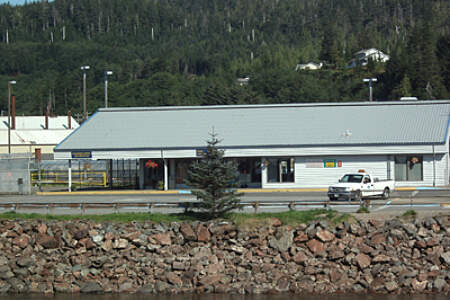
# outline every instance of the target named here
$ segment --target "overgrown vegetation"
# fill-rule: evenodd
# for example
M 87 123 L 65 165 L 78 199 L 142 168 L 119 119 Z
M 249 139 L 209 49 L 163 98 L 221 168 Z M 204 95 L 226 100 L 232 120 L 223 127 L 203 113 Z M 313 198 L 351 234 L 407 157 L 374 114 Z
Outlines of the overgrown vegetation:
M 417 216 L 417 212 L 415 210 L 411 209 L 408 210 L 404 213 L 403 213 L 402 217 L 409 218 L 409 217 L 411 218 L 415 218 Z
M 357 211 L 356 213 L 370 213 L 369 209 L 367 207 L 363 206 L 361 206 Z
M 368 99 L 368 89 L 362 78 L 377 77 L 378 81 L 374 87 L 374 99 L 395 100 L 402 96 L 416 96 L 422 99 L 448 99 L 450 88 L 450 51 L 449 18 L 450 2 L 439 0 L 396 0 L 384 1 L 362 0 L 347 1 L 325 0 L 291 0 L 277 1 L 255 0 L 178 0 L 156 1 L 128 0 L 56 0 L 31 2 L 23 6 L 0 5 L 0 89 L 6 92 L 8 80 L 17 80 L 13 92 L 17 97 L 17 114 L 42 114 L 48 105 L 55 114 L 64 114 L 70 109 L 79 114 L 82 108 L 82 65 L 91 65 L 87 78 L 87 105 L 90 113 L 103 106 L 104 70 L 115 72 L 109 79 L 109 106 L 205 105 L 224 104 L 285 103 L 338 101 L 358 101 Z M 355 52 L 373 47 L 391 55 L 391 60 L 386 64 L 370 63 L 366 66 L 350 69 L 346 67 Z M 324 69 L 315 71 L 295 71 L 296 64 L 324 61 Z M 248 85 L 237 85 L 236 78 L 250 77 Z M 7 111 L 7 98 L 0 97 L 0 110 Z
M 91 220 L 97 222 L 143 222 L 148 221 L 158 223 L 164 223 L 190 221 L 198 220 L 202 221 L 206 220 L 205 215 L 200 213 L 167 214 L 149 213 L 127 213 L 96 215 L 61 215 L 39 214 L 34 213 L 30 214 L 10 212 L 0 214 L 0 219 L 5 219 L 12 220 L 16 219 L 37 220 L 56 220 L 60 221 L 79 220 Z M 316 220 L 328 220 L 332 223 L 336 224 L 345 221 L 351 221 L 352 217 L 347 214 L 342 214 L 332 210 L 318 209 L 320 210 L 298 211 L 293 211 L 274 213 L 231 213 L 224 215 L 224 220 L 228 220 L 234 222 L 239 225 L 246 225 L 253 224 L 257 225 L 266 224 L 271 224 L 274 218 L 280 220 L 283 225 L 290 225 L 295 226 L 296 224 L 307 223 Z

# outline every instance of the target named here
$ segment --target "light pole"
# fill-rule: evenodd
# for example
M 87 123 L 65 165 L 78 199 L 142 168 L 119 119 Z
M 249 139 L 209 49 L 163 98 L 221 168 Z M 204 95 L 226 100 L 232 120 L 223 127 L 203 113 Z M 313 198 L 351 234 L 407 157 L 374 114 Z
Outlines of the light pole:
M 90 66 L 82 66 L 81 69 L 83 72 L 83 121 L 87 120 L 87 116 L 86 99 L 86 70 L 89 70 L 90 68 Z
M 369 84 L 369 101 L 372 102 L 373 100 L 372 84 L 373 82 L 377 82 L 377 78 L 365 78 L 364 77 L 363 82 L 368 82 Z
M 8 153 L 10 156 L 11 152 L 11 114 L 10 110 L 11 106 L 10 101 L 11 103 L 11 85 L 16 84 L 16 81 L 13 80 L 8 82 Z
M 108 106 L 108 75 L 112 75 L 114 73 L 111 71 L 105 71 L 105 108 L 109 107 Z

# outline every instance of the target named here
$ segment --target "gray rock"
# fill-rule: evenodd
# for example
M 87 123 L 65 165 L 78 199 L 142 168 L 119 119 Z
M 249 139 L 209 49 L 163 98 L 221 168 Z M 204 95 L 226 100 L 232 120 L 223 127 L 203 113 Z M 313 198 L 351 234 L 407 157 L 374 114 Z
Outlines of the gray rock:
M 27 291 L 28 290 L 26 284 L 21 280 L 15 277 L 8 279 L 8 283 L 11 285 L 10 290 L 14 292 L 23 293 Z
M 25 267 L 27 268 L 33 265 L 34 264 L 34 260 L 32 258 L 24 257 L 19 259 L 18 259 L 16 263 L 17 265 L 21 267 Z
M 10 262 L 9 261 L 6 257 L 2 256 L 0 256 L 0 266 L 6 265 Z
M 9 283 L 5 282 L 1 282 L 0 285 L 0 294 L 2 294 L 6 293 L 10 290 L 11 286 Z
M 438 279 L 434 280 L 433 285 L 433 289 L 436 291 L 441 292 L 444 288 L 445 286 L 446 288 L 447 284 L 445 280 L 441 278 L 436 278 Z
M 269 240 L 269 243 L 270 247 L 274 248 L 281 252 L 286 252 L 292 246 L 293 242 L 294 233 L 290 230 L 285 230 L 287 231 L 282 232 L 281 237 L 277 240 L 274 236 L 273 238 Z
M 80 287 L 80 291 L 83 293 L 99 293 L 103 292 L 103 289 L 99 283 L 95 282 L 83 282 Z
M 444 263 L 448 265 L 450 265 L 450 251 L 446 252 L 441 254 L 441 258 Z

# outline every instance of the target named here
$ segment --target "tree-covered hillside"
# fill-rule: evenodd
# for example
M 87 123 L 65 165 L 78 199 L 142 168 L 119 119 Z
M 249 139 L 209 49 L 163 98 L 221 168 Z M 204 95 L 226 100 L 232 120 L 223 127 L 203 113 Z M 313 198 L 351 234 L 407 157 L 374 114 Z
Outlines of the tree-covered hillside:
M 450 43 L 450 1 L 445 0 L 138 0 L 56 0 L 52 2 L 43 1 L 15 7 L 0 4 L 0 86 L 5 96 L 0 98 L 0 110 L 7 111 L 7 80 L 17 80 L 13 90 L 16 95 L 18 114 L 42 114 L 50 102 L 53 113 L 64 114 L 70 109 L 78 114 L 82 108 L 82 65 L 92 66 L 87 72 L 87 96 L 89 113 L 104 105 L 104 70 L 110 70 L 115 73 L 109 77 L 109 106 L 201 105 L 218 104 L 317 102 L 332 101 L 359 101 L 368 99 L 368 87 L 361 79 L 368 77 L 378 77 L 378 82 L 374 84 L 374 98 L 381 100 L 395 100 L 402 96 L 416 96 L 422 99 L 444 99 L 449 97 Z M 386 64 L 369 61 L 368 65 L 349 69 L 347 65 L 356 51 L 373 47 L 390 55 L 391 59 Z M 296 64 L 324 61 L 324 68 L 314 71 L 295 71 Z M 250 77 L 248 84 L 238 85 L 236 78 Z

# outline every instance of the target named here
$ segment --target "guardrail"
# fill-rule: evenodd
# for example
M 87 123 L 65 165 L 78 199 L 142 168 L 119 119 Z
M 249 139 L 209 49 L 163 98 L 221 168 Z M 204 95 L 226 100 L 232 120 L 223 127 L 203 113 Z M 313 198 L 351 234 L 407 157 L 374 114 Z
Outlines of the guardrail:
M 179 209 L 189 210 L 198 208 L 199 202 L 195 201 L 171 202 L 160 202 L 148 201 L 146 202 L 117 202 L 113 203 L 109 202 L 85 202 L 45 203 L 41 202 L 37 203 L 29 202 L 10 202 L 0 203 L 0 210 L 6 211 L 45 210 L 47 214 L 53 214 L 58 209 L 69 209 L 78 210 L 81 214 L 85 214 L 87 210 L 95 210 L 106 209 L 113 210 L 116 214 L 122 209 L 139 209 L 140 212 L 148 212 L 152 213 L 156 208 Z M 261 209 L 265 207 L 273 207 L 286 208 L 290 210 L 295 210 L 303 207 L 318 206 L 329 210 L 331 206 L 369 206 L 371 202 L 367 202 L 327 201 L 244 201 L 240 203 L 245 207 L 250 208 L 256 213 Z M 422 203 L 414 202 L 414 205 L 426 205 L 430 203 Z M 406 203 L 396 205 L 410 206 L 412 204 Z

